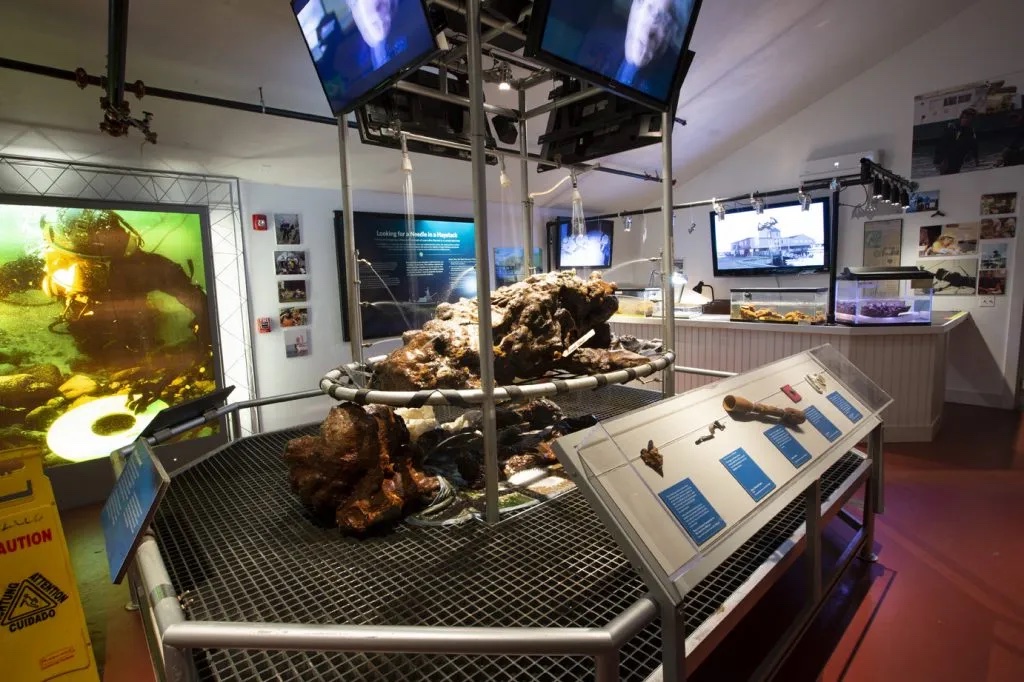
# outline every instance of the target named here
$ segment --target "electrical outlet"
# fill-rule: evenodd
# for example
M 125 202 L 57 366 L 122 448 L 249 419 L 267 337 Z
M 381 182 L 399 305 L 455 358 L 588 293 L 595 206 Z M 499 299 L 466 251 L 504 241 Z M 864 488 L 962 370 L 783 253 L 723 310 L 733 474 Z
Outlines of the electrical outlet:
M 990 296 L 980 296 L 980 307 L 995 307 L 995 296 L 988 295 Z

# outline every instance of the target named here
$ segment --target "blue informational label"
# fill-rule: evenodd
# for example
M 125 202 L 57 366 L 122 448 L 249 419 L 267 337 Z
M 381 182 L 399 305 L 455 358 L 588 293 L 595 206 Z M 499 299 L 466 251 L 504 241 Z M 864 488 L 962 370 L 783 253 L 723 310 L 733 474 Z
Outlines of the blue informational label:
M 724 457 L 720 461 L 729 472 L 754 500 L 758 502 L 777 487 L 774 483 L 748 454 L 744 449 L 738 448 Z
M 810 453 L 806 450 L 786 427 L 780 424 L 773 427 L 763 433 L 774 446 L 797 468 L 801 467 L 811 459 Z
M 827 398 L 839 411 L 853 423 L 859 422 L 863 416 L 846 398 L 836 391 L 828 395 Z
M 140 438 L 136 442 L 129 456 L 125 459 L 123 470 L 101 512 L 101 519 L 111 579 L 114 584 L 120 583 L 128 566 L 133 559 L 138 543 L 169 483 L 169 478 L 145 440 Z
M 775 483 L 741 447 L 738 448 L 719 460 L 731 475 L 755 501 L 760 502 L 775 489 Z
M 725 522 L 691 480 L 687 478 L 660 493 L 659 496 L 696 544 L 701 545 L 725 528 Z
M 815 407 L 813 406 L 806 409 L 805 413 L 807 421 L 827 439 L 832 443 L 842 435 L 842 431 L 837 427 Z

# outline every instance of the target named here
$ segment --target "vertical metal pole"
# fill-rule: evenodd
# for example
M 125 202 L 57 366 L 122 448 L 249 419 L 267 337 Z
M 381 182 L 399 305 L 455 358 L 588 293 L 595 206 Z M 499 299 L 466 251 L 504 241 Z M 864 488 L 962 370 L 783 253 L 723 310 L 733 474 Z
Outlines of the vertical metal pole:
M 354 215 L 347 149 L 348 126 L 345 116 L 338 116 L 338 130 L 343 218 L 343 235 L 345 250 L 347 281 L 348 317 L 351 353 L 353 362 L 363 363 L 362 345 L 363 341 L 359 291 L 359 267 L 357 251 L 355 246 Z
M 595 663 L 595 682 L 616 682 L 620 679 L 619 672 L 619 654 L 618 649 L 610 652 L 599 654 L 594 657 Z
M 665 349 L 675 353 L 675 339 L 674 300 L 672 277 L 674 269 L 673 200 L 672 161 L 672 137 L 674 118 L 669 111 L 662 114 L 662 160 L 663 164 L 662 175 L 663 191 L 662 212 L 665 225 L 664 229 L 663 260 L 662 304 L 664 329 L 663 333 Z M 674 362 L 669 364 L 663 372 L 662 387 L 664 397 L 675 396 L 675 377 Z
M 810 608 L 814 609 L 820 600 L 822 593 L 822 543 L 821 510 L 821 486 L 820 479 L 816 479 L 805 491 L 805 541 L 808 577 L 808 592 Z
M 534 249 L 533 228 L 532 222 L 533 214 L 533 203 L 529 196 L 528 167 L 528 150 L 526 108 L 526 90 L 521 88 L 518 92 L 520 118 L 518 123 L 520 148 L 520 167 L 524 238 L 524 274 L 528 276 L 533 273 L 532 253 Z
M 499 521 L 498 495 L 498 482 L 499 478 L 494 390 L 494 363 L 493 332 L 491 324 L 488 229 L 487 223 L 486 170 L 483 97 L 482 59 L 480 33 L 480 0 L 466 0 L 468 50 L 467 54 L 470 102 L 470 122 L 472 185 L 476 234 L 476 277 L 477 285 L 480 375 L 483 400 L 481 404 L 484 437 L 486 520 L 489 524 Z
M 686 682 L 686 643 L 685 620 L 683 608 L 674 604 L 662 605 L 662 615 L 661 619 L 662 635 L 662 682 Z
M 869 435 L 868 446 L 869 456 L 873 463 L 873 476 L 876 483 L 874 511 L 879 514 L 884 513 L 884 482 L 885 478 L 884 455 L 884 424 L 880 424 Z
M 870 562 L 875 562 L 878 558 L 874 551 L 874 543 L 876 519 L 875 517 L 882 507 L 881 494 L 881 470 L 883 466 L 883 458 L 882 451 L 883 441 L 882 426 L 878 425 L 868 436 L 868 455 L 872 465 L 872 470 L 867 480 L 863 512 L 863 519 L 864 545 L 860 555 L 861 559 Z
M 830 232 L 829 276 L 828 305 L 826 322 L 831 325 L 835 323 L 836 285 L 838 269 L 839 241 L 840 192 L 837 188 L 831 191 Z

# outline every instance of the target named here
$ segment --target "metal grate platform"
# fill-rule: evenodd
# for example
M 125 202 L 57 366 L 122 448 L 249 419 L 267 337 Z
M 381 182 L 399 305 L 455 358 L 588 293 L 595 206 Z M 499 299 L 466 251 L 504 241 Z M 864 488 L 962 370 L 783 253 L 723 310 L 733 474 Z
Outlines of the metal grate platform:
M 494 527 L 476 523 L 450 529 L 401 527 L 388 535 L 360 540 L 342 537 L 335 528 L 318 526 L 287 487 L 287 469 L 279 457 L 287 439 L 316 430 L 311 427 L 243 439 L 176 476 L 154 523 L 163 559 L 190 620 L 398 625 L 602 627 L 647 591 L 578 490 L 522 513 Z M 202 680 L 581 680 L 593 677 L 591 659 L 583 657 L 392 655 L 224 650 L 198 650 L 193 655 Z M 803 499 L 798 498 L 688 595 L 686 606 L 689 628 L 697 628 L 803 521 Z M 604 418 L 655 402 L 660 394 L 621 387 L 608 387 L 598 397 L 588 394 L 558 400 L 569 414 L 599 412 Z M 644 680 L 660 663 L 659 625 L 653 622 L 623 649 L 620 670 L 623 680 Z M 861 462 L 849 454 L 824 477 L 823 497 L 829 496 Z

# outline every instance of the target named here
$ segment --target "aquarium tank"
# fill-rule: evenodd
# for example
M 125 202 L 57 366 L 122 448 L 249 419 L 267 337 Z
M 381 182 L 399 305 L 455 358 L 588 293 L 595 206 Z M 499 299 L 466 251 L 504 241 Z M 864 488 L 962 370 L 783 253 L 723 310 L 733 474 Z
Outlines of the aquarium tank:
M 0 203 L 0 451 L 22 447 L 37 447 L 44 452 L 47 467 L 106 457 L 114 450 L 132 442 L 161 409 L 216 391 L 220 382 L 214 355 L 215 330 L 208 282 L 210 269 L 204 248 L 205 209 L 146 210 L 92 205 L 42 205 Z M 186 438 L 214 435 L 216 425 L 186 433 Z

